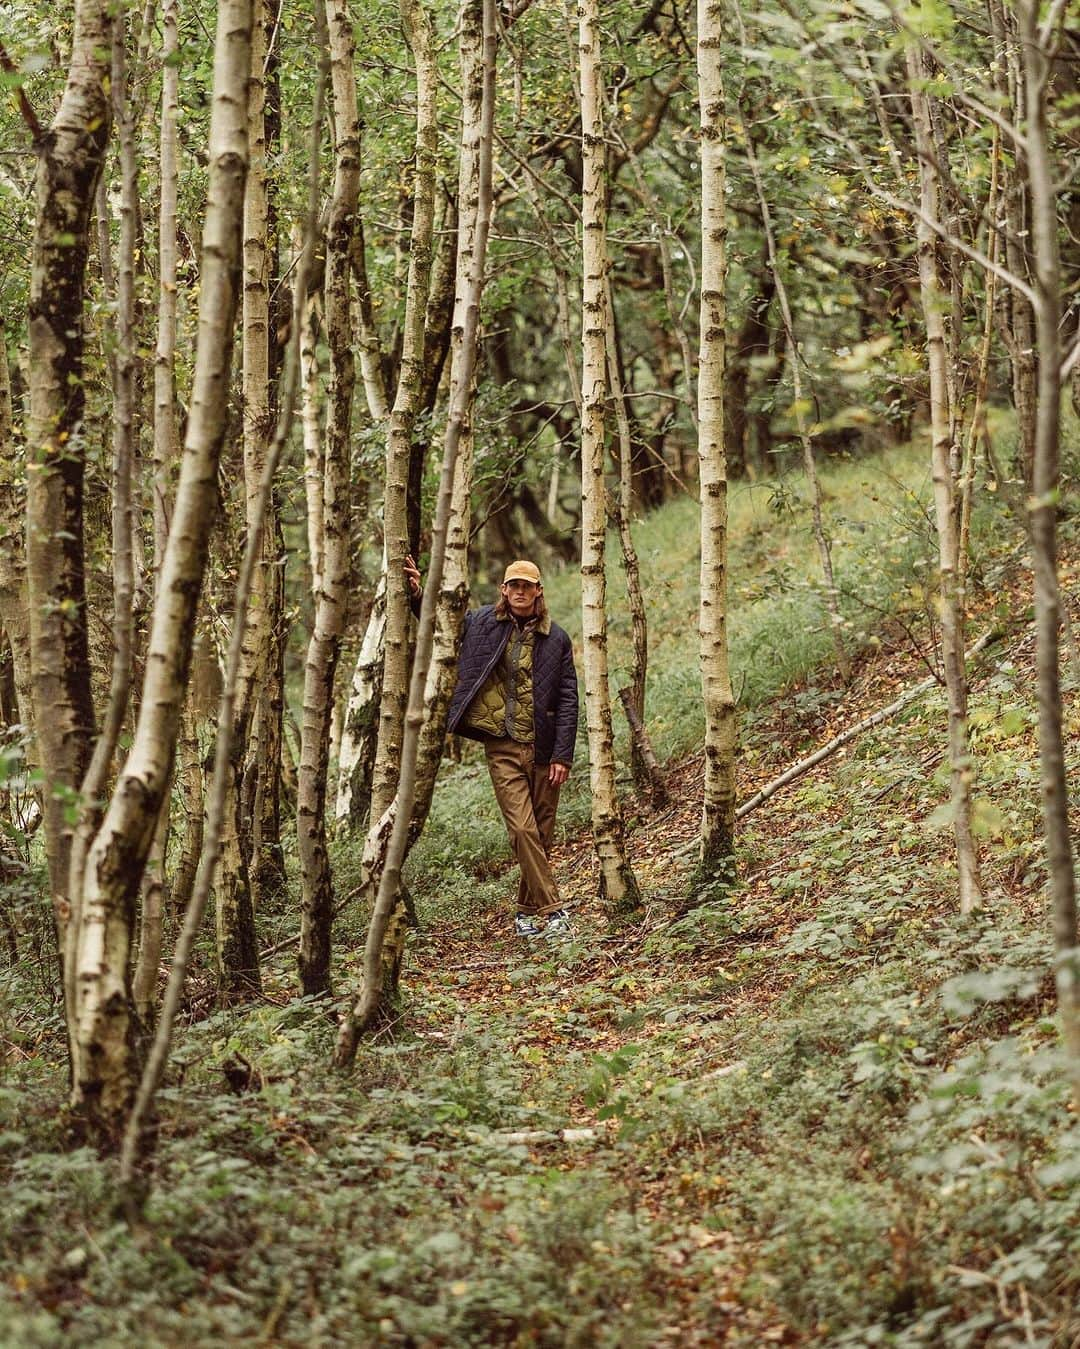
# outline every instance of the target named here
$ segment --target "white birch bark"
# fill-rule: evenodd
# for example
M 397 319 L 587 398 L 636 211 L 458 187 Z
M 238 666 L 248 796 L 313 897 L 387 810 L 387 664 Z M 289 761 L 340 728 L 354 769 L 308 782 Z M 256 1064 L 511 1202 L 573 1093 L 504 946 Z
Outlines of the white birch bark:
M 582 134 L 582 361 L 581 395 L 582 605 L 584 686 L 589 747 L 593 841 L 601 869 L 600 888 L 612 916 L 634 912 L 642 899 L 626 851 L 622 817 L 616 793 L 607 639 L 605 548 L 607 526 L 604 429 L 607 388 L 607 342 L 606 243 L 607 185 L 598 0 L 579 0 L 579 67 Z
M 699 468 L 701 511 L 701 553 L 699 613 L 700 658 L 705 719 L 705 771 L 699 873 L 702 882 L 726 875 L 734 849 L 736 719 L 727 648 L 727 470 L 724 434 L 724 378 L 726 363 L 726 246 L 727 230 L 725 196 L 724 95 L 721 76 L 722 7 L 714 0 L 698 0 L 697 64 L 701 142 L 701 253 L 700 338 L 698 386 Z
M 346 0 L 326 0 L 326 22 L 330 59 L 335 157 L 335 180 L 326 240 L 325 321 L 330 363 L 330 381 L 324 458 L 321 584 L 316 600 L 315 620 L 306 655 L 296 817 L 301 874 L 301 937 L 299 963 L 301 983 L 306 996 L 329 991 L 330 935 L 333 900 L 326 831 L 326 796 L 334 681 L 345 617 L 349 571 L 349 513 L 350 435 L 355 378 L 351 294 L 352 249 L 357 222 L 360 178 L 360 131 L 356 87 L 354 34 Z
M 419 836 L 429 813 L 446 737 L 446 719 L 456 680 L 462 626 L 469 599 L 469 547 L 472 516 L 474 387 L 462 388 L 462 379 L 475 369 L 476 354 L 465 349 L 470 308 L 480 306 L 477 277 L 482 281 L 492 205 L 490 176 L 493 147 L 484 140 L 493 134 L 490 85 L 494 53 L 484 41 L 484 4 L 471 0 L 461 4 L 458 34 L 462 100 L 462 116 L 457 195 L 458 203 L 454 300 L 450 329 L 449 402 L 460 418 L 445 540 L 445 552 L 439 593 L 436 598 L 430 667 L 424 692 L 425 717 L 419 738 L 415 797 L 409 834 L 409 847 Z
M 231 749 L 232 701 L 239 669 L 243 622 L 257 551 L 257 537 L 250 536 L 241 562 L 234 597 L 234 627 L 231 635 L 218 716 L 219 736 L 215 751 L 206 831 L 195 884 L 176 947 L 157 1028 L 124 1133 L 120 1161 L 120 1190 L 130 1213 L 139 1211 L 141 1195 L 134 1190 L 135 1170 L 143 1140 L 143 1128 L 166 1066 L 190 957 L 203 917 L 216 864 Z M 315 250 L 324 92 L 329 74 L 324 51 L 316 81 L 309 155 L 310 171 L 304 245 L 295 280 L 292 332 L 285 356 L 280 407 L 275 433 L 269 447 L 260 492 L 263 513 L 269 501 L 274 477 L 291 428 L 299 378 L 299 342 L 301 321 Z M 242 208 L 238 200 L 236 250 L 239 254 L 239 213 Z
M 407 492 L 412 433 L 419 404 L 423 376 L 424 324 L 433 257 L 434 197 L 437 142 L 437 69 L 434 54 L 431 20 L 421 0 L 401 0 L 401 15 L 413 54 L 416 71 L 416 167 L 408 277 L 399 379 L 388 428 L 384 504 L 384 537 L 386 556 L 386 625 L 378 742 L 373 770 L 369 825 L 373 829 L 397 791 L 409 675 L 409 601 L 403 574 L 404 560 L 408 550 Z
M 257 529 L 257 557 L 242 638 L 240 667 L 235 695 L 232 766 L 224 810 L 219 870 L 215 888 L 215 929 L 219 987 L 224 998 L 241 998 L 256 990 L 260 984 L 250 863 L 251 830 L 245 826 L 244 771 L 259 698 L 266 684 L 271 642 L 271 580 L 273 521 L 255 521 L 268 442 L 271 432 L 269 369 L 269 302 L 268 203 L 266 152 L 266 0 L 254 0 L 250 74 L 247 82 L 248 172 L 245 180 L 241 333 L 243 492 L 247 536 Z
M 112 1133 L 127 1110 L 134 1090 L 129 979 L 130 920 L 161 804 L 169 783 L 189 665 L 196 609 L 217 502 L 217 466 L 226 423 L 234 319 L 237 302 L 243 197 L 247 152 L 244 91 L 250 63 L 251 0 L 223 0 L 218 9 L 209 149 L 209 180 L 203 244 L 197 351 L 184 453 L 173 518 L 152 619 L 143 688 L 132 745 L 87 858 L 77 954 L 76 1030 L 78 1051 L 73 1103 L 87 1111 L 101 1132 Z
M 621 384 L 612 288 L 608 277 L 605 284 L 607 373 L 614 406 L 618 444 L 618 492 L 617 521 L 631 621 L 633 659 L 629 687 L 621 692 L 623 697 L 629 697 L 632 714 L 644 726 L 646 684 L 648 665 L 648 635 L 647 618 L 640 577 L 640 565 L 634 542 L 631 522 L 633 511 L 633 454 L 631 430 L 625 395 Z M 636 790 L 642 795 L 650 789 L 650 774 L 640 747 L 631 736 L 631 767 Z
M 459 274 L 452 328 L 453 345 L 451 395 L 443 447 L 443 459 L 433 532 L 430 566 L 421 609 L 402 749 L 401 771 L 392 827 L 365 946 L 363 976 L 359 996 L 342 1020 L 333 1057 L 336 1065 L 347 1066 L 354 1059 L 359 1038 L 386 1009 L 386 994 L 394 982 L 404 940 L 403 911 L 400 900 L 400 873 L 408 844 L 416 792 L 418 756 L 435 635 L 435 612 L 443 586 L 454 482 L 462 443 L 466 439 L 472 395 L 492 200 L 491 194 L 497 36 L 495 0 L 463 0 L 460 30 L 464 83 L 473 84 L 466 71 L 476 69 L 469 45 L 475 40 L 478 9 L 481 17 L 482 67 L 479 125 L 474 128 L 470 116 L 463 118 L 463 136 L 476 132 L 477 178 L 475 224 L 468 270 Z M 459 264 L 467 241 L 459 240 Z
M 937 256 L 938 244 L 931 223 L 940 217 L 940 187 L 932 134 L 929 101 L 925 88 L 927 73 L 923 52 L 913 41 L 907 51 L 907 70 L 919 167 L 921 212 L 916 224 L 920 288 L 927 339 L 935 519 L 938 540 L 942 658 L 948 707 L 948 733 L 953 827 L 957 858 L 960 912 L 968 913 L 982 904 L 977 853 L 971 826 L 973 771 L 967 732 L 967 682 L 963 645 L 963 618 L 958 601 L 958 544 L 951 439 L 944 303 Z
M 18 471 L 22 456 L 17 451 L 5 326 L 0 319 L 0 624 L 10 646 L 19 722 L 30 731 L 33 724 L 28 607 L 26 579 L 23 508 L 25 493 L 25 476 Z
M 1024 0 L 1018 7 L 1027 115 L 1027 176 L 1030 189 L 1038 350 L 1038 401 L 1034 436 L 1030 522 L 1034 569 L 1038 720 L 1043 815 L 1051 898 L 1058 1001 L 1074 1104 L 1080 1110 L 1080 967 L 1075 870 L 1068 810 L 1069 804 L 1062 717 L 1059 634 L 1061 615 L 1057 569 L 1056 531 L 1060 474 L 1061 358 L 1061 272 L 1055 172 L 1050 158 L 1048 116 L 1051 68 L 1047 47 L 1054 34 L 1040 31 L 1038 5 Z
M 36 211 L 28 309 L 30 386 L 27 437 L 26 551 L 36 755 L 42 771 L 46 851 L 60 951 L 64 949 L 70 910 L 68 900 L 71 836 L 66 810 L 88 767 L 94 720 L 90 689 L 83 542 L 84 460 L 80 445 L 85 398 L 83 378 L 83 295 L 89 243 L 89 218 L 111 125 L 112 109 L 108 94 L 114 7 L 105 0 L 81 0 L 75 6 L 69 73 L 57 115 L 39 143 L 35 185 Z

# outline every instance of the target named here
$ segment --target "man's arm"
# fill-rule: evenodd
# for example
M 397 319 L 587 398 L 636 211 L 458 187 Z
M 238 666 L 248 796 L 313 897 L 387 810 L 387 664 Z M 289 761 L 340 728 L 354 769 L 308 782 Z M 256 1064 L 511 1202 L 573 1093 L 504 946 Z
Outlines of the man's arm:
M 555 722 L 554 745 L 548 780 L 555 786 L 561 786 L 568 778 L 573 759 L 579 712 L 578 685 L 571 643 L 566 638 L 560 666 Z

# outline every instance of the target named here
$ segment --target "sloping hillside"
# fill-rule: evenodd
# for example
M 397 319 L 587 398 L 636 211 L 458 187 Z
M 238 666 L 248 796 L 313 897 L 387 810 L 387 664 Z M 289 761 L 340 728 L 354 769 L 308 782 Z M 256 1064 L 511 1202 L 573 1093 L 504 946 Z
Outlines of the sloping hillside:
M 987 910 L 959 919 L 947 819 L 942 695 L 932 691 L 826 760 L 744 820 L 735 882 L 686 904 L 701 794 L 693 665 L 693 538 L 688 507 L 677 507 L 641 527 L 655 637 L 651 724 L 669 763 L 673 805 L 656 815 L 629 800 L 632 857 L 648 901 L 641 923 L 611 930 L 598 900 L 580 785 L 558 847 L 558 878 L 574 903 L 575 937 L 565 944 L 524 943 L 509 935 L 511 877 L 479 764 L 451 765 L 411 876 L 423 923 L 411 942 L 400 1019 L 364 1047 L 351 1076 L 328 1071 L 333 1026 L 320 1009 L 295 997 L 291 952 L 277 954 L 262 1005 L 199 1019 L 184 1031 L 162 1105 L 154 1185 L 144 1229 L 132 1232 L 111 1213 L 113 1167 L 83 1150 L 59 1154 L 62 1055 L 55 1022 L 42 1034 L 39 993 L 33 1017 L 6 1013 L 24 1035 L 0 1094 L 0 1167 L 5 1185 L 0 1342 L 328 1345 L 1072 1344 L 1080 1333 L 1080 1130 L 1065 1101 L 1054 1033 L 1039 824 L 1032 662 L 1022 551 L 1000 518 L 982 523 L 971 632 L 1001 630 L 976 667 L 971 707 Z M 867 633 L 849 689 L 820 663 L 829 643 L 806 561 L 798 508 L 760 506 L 775 484 L 751 489 L 735 545 L 736 671 L 745 677 L 740 782 L 743 799 L 786 766 L 925 677 L 928 623 L 917 504 L 892 527 L 893 548 L 842 503 L 849 484 L 890 481 L 864 467 L 844 470 L 828 483 L 845 538 L 851 623 Z M 356 975 L 361 916 L 347 912 L 339 930 L 338 988 Z M 556 614 L 573 613 L 570 577 L 551 585 Z M 295 920 L 266 914 L 267 942 Z

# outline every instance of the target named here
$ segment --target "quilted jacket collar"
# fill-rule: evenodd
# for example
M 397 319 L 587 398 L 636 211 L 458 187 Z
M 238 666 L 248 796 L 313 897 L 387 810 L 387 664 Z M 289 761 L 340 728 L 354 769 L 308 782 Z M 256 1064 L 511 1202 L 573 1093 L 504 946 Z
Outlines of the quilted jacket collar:
M 544 636 L 549 636 L 552 622 L 549 611 L 539 621 L 533 620 L 533 624 L 527 624 L 526 628 L 533 627 L 535 631 Z M 501 615 L 496 614 L 496 620 L 500 622 L 507 622 L 511 621 L 512 615 L 508 612 Z

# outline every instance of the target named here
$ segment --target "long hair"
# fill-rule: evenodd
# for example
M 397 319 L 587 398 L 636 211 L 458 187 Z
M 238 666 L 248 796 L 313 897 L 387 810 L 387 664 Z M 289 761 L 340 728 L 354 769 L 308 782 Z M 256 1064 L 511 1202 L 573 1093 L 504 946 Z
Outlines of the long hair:
M 507 600 L 500 591 L 499 597 L 494 607 L 494 612 L 497 619 L 503 619 L 512 616 Z M 538 594 L 534 609 L 534 617 L 541 621 L 548 617 L 548 610 L 543 589 Z

